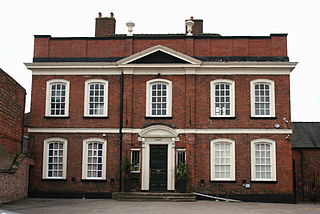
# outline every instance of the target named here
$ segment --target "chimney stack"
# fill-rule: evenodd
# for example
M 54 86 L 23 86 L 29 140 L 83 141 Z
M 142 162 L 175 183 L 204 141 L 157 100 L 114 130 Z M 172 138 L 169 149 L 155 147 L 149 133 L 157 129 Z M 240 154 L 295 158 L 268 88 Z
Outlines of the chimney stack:
M 111 11 L 110 16 L 111 17 L 102 17 L 102 15 L 100 11 L 97 19 L 96 17 L 96 24 L 95 33 L 95 37 L 104 37 L 110 35 L 114 35 L 115 33 L 116 23 L 116 19 L 115 21 L 114 15 Z
M 194 23 L 194 25 L 192 27 L 192 34 L 195 35 L 203 34 L 203 20 L 201 19 L 194 19 L 194 18 L 192 15 L 189 20 L 193 21 Z M 186 33 L 188 33 L 187 28 L 186 26 Z M 186 21 L 188 21 L 187 19 Z

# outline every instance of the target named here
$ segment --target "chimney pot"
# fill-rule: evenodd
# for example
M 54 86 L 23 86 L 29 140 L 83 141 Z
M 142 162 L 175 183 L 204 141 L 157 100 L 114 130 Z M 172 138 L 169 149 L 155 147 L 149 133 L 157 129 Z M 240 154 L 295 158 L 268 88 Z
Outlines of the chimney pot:
M 194 17 L 192 16 L 191 15 L 190 20 L 193 21 Z
M 112 18 L 114 18 L 114 13 L 112 11 L 110 14 L 111 19 Z
M 101 18 L 102 18 L 102 14 L 103 13 L 99 12 L 98 17 Z

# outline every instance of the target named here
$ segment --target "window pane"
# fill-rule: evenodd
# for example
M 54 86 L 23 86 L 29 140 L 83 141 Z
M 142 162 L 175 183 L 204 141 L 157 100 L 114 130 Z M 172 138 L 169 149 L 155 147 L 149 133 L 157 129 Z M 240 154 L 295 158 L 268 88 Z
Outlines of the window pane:
M 66 84 L 62 83 L 52 83 L 50 86 L 50 107 L 50 111 L 51 115 L 65 115 L 65 92 Z
M 88 96 L 88 114 L 91 115 L 104 115 L 104 111 L 105 101 L 104 97 L 105 93 L 105 85 L 102 83 L 90 83 L 88 89 L 89 87 Z
M 87 162 L 87 177 L 96 178 L 102 177 L 103 156 L 103 144 L 98 142 L 91 142 L 87 144 L 87 155 L 88 153 Z
M 48 160 L 47 164 L 48 174 L 47 172 L 48 177 L 57 178 L 62 178 L 63 174 L 63 143 L 61 142 L 52 142 L 48 143 L 48 154 L 47 152 Z
M 131 150 L 131 164 L 132 166 L 131 171 L 138 172 L 140 171 L 140 150 Z
M 164 83 L 155 83 L 153 84 L 152 84 L 150 89 L 151 91 L 150 96 L 151 104 L 150 102 L 151 110 L 151 115 L 166 115 L 167 113 L 167 90 L 168 88 L 166 84 Z
M 215 174 L 215 178 L 220 179 L 230 179 L 231 177 L 232 164 L 231 161 L 232 157 L 231 150 L 231 144 L 226 142 L 218 142 L 214 144 L 214 162 Z
M 217 115 L 230 115 L 231 113 L 230 109 L 231 103 L 231 85 L 227 83 L 216 83 L 214 89 L 215 90 L 214 93 L 215 94 L 214 101 L 215 101 L 214 106 L 215 111 L 214 114 Z

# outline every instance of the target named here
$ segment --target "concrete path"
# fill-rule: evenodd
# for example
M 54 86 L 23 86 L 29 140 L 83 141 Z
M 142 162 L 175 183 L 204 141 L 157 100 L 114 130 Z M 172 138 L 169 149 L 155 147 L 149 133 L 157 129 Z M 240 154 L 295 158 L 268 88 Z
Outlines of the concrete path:
M 275 214 L 279 213 L 284 214 L 290 213 L 299 214 L 320 214 L 320 204 L 286 204 L 264 203 L 240 203 L 208 201 L 186 202 L 135 202 L 117 201 L 109 199 L 47 199 L 31 198 L 0 206 L 0 209 L 7 210 L 23 214 L 82 214 L 86 213 L 95 214 L 105 213 L 109 214 L 123 214 L 127 213 L 134 214 L 164 214 L 168 213 L 181 214 L 245 214 Z

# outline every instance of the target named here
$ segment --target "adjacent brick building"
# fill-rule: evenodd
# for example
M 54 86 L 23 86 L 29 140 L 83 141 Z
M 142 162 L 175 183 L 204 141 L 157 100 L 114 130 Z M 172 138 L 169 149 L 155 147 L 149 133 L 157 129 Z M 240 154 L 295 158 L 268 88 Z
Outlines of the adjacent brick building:
M 188 34 L 133 34 L 129 31 L 127 35 L 115 34 L 115 19 L 113 15 L 109 18 L 96 18 L 96 37 L 52 37 L 48 35 L 35 36 L 33 62 L 25 64 L 32 72 L 32 94 L 29 130 L 32 152 L 37 160 L 31 172 L 30 195 L 37 196 L 109 196 L 111 192 L 123 190 L 123 176 L 119 172 L 120 163 L 126 157 L 130 158 L 133 165 L 131 175 L 131 191 L 178 191 L 175 180 L 175 170 L 180 162 L 187 164 L 190 174 L 187 190 L 254 201 L 276 201 L 293 202 L 292 144 L 286 137 L 292 133 L 290 117 L 290 73 L 297 63 L 290 62 L 287 53 L 287 34 L 272 34 L 268 36 L 222 36 L 218 34 L 206 34 L 202 32 L 203 20 L 186 20 L 194 25 L 195 33 L 187 27 Z
M 293 158 L 295 177 L 295 183 L 296 197 L 297 201 L 320 201 L 320 140 L 320 122 L 294 122 L 292 125 L 293 133 L 292 137 L 293 149 Z
M 27 197 L 28 189 L 29 167 L 30 161 L 22 152 L 23 139 L 25 98 L 26 93 L 24 88 L 5 72 L 0 68 L 0 204 L 10 201 L 16 200 Z

